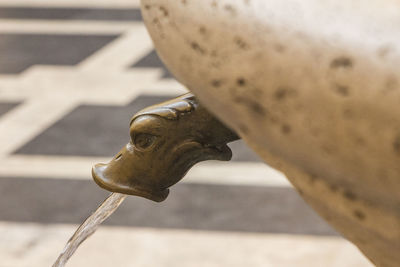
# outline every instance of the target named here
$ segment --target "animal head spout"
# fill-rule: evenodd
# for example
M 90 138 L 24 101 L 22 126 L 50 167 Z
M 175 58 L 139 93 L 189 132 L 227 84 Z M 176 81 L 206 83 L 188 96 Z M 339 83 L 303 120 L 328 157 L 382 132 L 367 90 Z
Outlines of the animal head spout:
M 98 185 L 110 191 L 133 195 L 140 196 L 159 202 L 164 200 L 168 196 L 169 187 L 180 181 L 191 167 L 200 161 L 209 160 L 218 160 L 227 161 L 231 159 L 232 153 L 226 144 L 239 138 L 230 130 L 204 109 L 190 93 L 174 99 L 142 110 L 133 117 L 130 124 L 130 131 L 131 141 L 107 164 L 98 164 L 93 167 L 92 172 L 93 177 Z

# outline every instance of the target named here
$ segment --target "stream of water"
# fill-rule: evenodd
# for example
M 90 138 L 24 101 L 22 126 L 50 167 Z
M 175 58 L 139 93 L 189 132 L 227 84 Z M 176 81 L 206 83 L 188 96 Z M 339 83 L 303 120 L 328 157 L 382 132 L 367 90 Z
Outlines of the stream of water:
M 63 267 L 74 253 L 81 243 L 87 239 L 91 235 L 96 231 L 100 224 L 110 216 L 120 205 L 126 197 L 127 195 L 122 194 L 118 193 L 112 193 L 97 209 L 94 213 L 87 218 L 78 228 L 73 235 L 68 241 L 64 249 L 55 262 L 52 267 Z

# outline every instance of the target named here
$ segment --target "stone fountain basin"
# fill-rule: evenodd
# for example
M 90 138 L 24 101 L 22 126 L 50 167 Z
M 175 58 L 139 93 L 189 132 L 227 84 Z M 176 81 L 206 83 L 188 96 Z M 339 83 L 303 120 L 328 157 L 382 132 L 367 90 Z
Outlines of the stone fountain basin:
M 189 88 L 209 110 L 238 133 L 268 164 L 283 172 L 306 201 L 326 220 L 352 242 L 377 266 L 397 266 L 400 261 L 400 43 L 400 2 L 390 0 L 325 0 L 217 0 L 141 0 L 143 17 L 160 57 L 178 80 Z

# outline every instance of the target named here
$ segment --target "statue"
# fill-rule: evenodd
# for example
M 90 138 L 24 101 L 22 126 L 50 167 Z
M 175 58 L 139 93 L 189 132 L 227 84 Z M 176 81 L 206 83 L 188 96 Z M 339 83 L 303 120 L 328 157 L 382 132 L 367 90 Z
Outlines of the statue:
M 220 122 L 200 105 L 192 94 L 186 94 L 173 100 L 149 107 L 134 115 L 130 124 L 130 131 L 131 141 L 107 164 L 97 164 L 92 170 L 93 177 L 97 184 L 107 190 L 116 192 L 144 197 L 157 202 L 162 201 L 168 196 L 169 187 L 180 181 L 191 167 L 200 161 L 209 160 L 218 160 L 227 161 L 231 159 L 232 153 L 230 149 L 226 144 L 240 138 Z
M 237 134 L 271 166 L 283 172 L 306 201 L 327 221 L 353 243 L 377 266 L 398 266 L 400 259 L 400 74 L 400 30 L 398 26 L 400 5 L 397 1 L 383 0 L 342 0 L 336 1 L 294 0 L 287 1 L 273 0 L 141 0 L 143 17 L 160 57 L 179 81 L 190 89 L 207 109 Z M 199 121 L 182 123 L 165 118 L 178 116 L 173 109 L 165 110 L 159 107 L 150 115 L 138 115 L 133 122 L 133 142 L 138 149 L 133 152 L 133 145 L 128 145 L 122 152 L 122 163 L 128 157 L 142 157 L 147 163 L 147 147 L 160 148 L 160 155 L 164 155 L 168 145 L 179 146 L 179 142 L 165 140 L 164 147 L 158 145 L 158 138 L 141 119 L 166 127 L 166 136 L 181 135 L 172 138 L 187 140 L 182 144 L 194 149 L 193 157 L 184 155 L 182 171 L 173 170 L 173 178 L 163 177 L 163 184 L 151 179 L 134 187 L 129 182 L 134 172 L 124 163 L 121 168 L 122 178 L 113 186 L 108 185 L 108 169 L 99 165 L 94 171 L 96 181 L 105 188 L 144 196 L 157 201 L 164 199 L 168 193 L 167 188 L 179 180 L 191 165 L 198 161 L 214 157 L 228 160 L 224 147 L 222 154 L 206 152 L 207 146 L 215 147 L 217 152 L 219 146 L 237 138 L 230 131 L 209 119 L 202 121 L 203 116 L 184 112 L 192 108 L 193 98 L 180 107 L 185 121 L 186 114 Z M 200 129 L 211 130 L 206 143 L 197 132 L 181 133 L 177 129 Z M 136 127 L 145 129 L 146 136 L 136 137 Z M 109 165 L 110 170 L 120 164 L 118 155 Z M 165 157 L 155 161 L 162 164 L 171 164 Z

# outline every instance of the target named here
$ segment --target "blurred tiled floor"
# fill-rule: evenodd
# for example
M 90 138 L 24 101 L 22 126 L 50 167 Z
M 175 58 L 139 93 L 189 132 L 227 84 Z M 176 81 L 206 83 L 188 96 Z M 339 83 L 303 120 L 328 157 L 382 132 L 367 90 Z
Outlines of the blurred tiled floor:
M 50 266 L 79 223 L 90 214 L 107 194 L 91 181 L 90 170 L 92 164 L 106 161 L 128 141 L 128 119 L 137 111 L 144 107 L 178 95 L 185 91 L 162 65 L 155 52 L 142 22 L 137 0 L 0 0 L 0 267 L 23 267 Z M 158 204 L 137 198 L 130 197 L 93 237 L 86 242 L 72 259 L 69 266 L 280 266 L 371 266 L 353 245 L 343 239 L 313 212 L 301 199 L 281 174 L 261 163 L 257 156 L 241 142 L 233 143 L 234 159 L 230 163 L 207 162 L 195 167 L 182 183 L 172 188 L 170 196 L 165 202 Z

